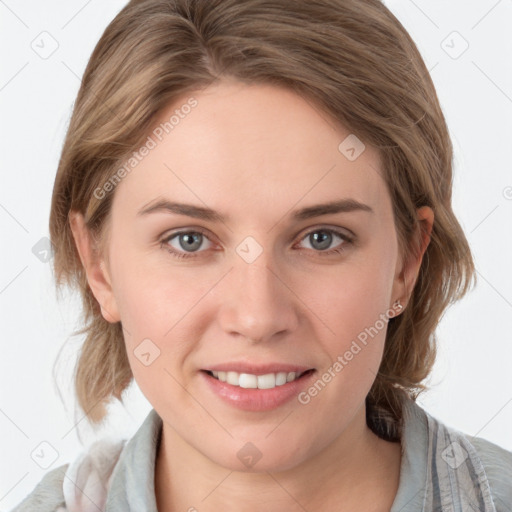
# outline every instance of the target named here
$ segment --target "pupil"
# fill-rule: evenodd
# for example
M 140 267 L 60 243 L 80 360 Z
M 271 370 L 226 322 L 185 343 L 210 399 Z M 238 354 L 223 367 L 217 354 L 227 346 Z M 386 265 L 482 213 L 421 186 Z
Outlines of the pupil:
M 185 239 L 186 248 L 185 246 L 180 240 L 180 245 L 185 249 L 197 249 L 201 246 L 201 241 L 199 240 L 200 234 L 194 234 L 196 235 L 189 233 L 181 235 L 181 240 Z M 196 247 L 193 247 L 194 242 L 196 245 Z
M 321 247 L 318 247 L 318 249 L 323 250 L 328 248 L 329 247 L 332 235 L 324 231 L 320 231 L 313 234 L 312 235 L 316 243 L 320 238 L 320 243 Z M 318 233 L 322 233 L 319 236 Z

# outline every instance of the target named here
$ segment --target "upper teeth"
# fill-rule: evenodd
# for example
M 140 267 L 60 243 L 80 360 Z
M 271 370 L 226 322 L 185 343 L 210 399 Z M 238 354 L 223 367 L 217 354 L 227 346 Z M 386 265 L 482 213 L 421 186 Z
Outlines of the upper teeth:
M 270 389 L 278 386 L 283 385 L 294 380 L 299 377 L 302 373 L 298 372 L 285 372 L 271 373 L 263 375 L 256 375 L 244 373 L 239 373 L 232 371 L 212 371 L 213 375 L 221 381 L 226 382 L 229 384 L 246 388 Z

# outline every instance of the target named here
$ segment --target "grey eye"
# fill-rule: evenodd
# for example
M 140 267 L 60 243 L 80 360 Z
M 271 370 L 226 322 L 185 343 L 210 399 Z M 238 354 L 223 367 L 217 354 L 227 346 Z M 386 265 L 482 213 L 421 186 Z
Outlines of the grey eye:
M 190 231 L 188 232 L 182 232 L 171 235 L 165 242 L 168 243 L 176 250 L 182 250 L 188 252 L 195 252 L 199 250 L 206 237 L 202 233 L 194 231 Z M 177 240 L 179 244 L 179 248 L 171 243 L 176 240 Z
M 319 251 L 324 251 L 332 247 L 330 247 L 333 242 L 335 237 L 342 241 L 347 242 L 349 241 L 343 236 L 332 230 L 328 229 L 317 229 L 305 235 L 303 239 L 308 241 L 311 249 Z M 343 245 L 342 243 L 337 245 Z

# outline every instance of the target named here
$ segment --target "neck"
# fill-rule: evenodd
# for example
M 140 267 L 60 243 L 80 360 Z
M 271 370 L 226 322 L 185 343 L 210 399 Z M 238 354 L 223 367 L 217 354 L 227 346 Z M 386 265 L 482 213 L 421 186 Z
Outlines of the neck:
M 287 510 L 366 511 L 390 511 L 397 490 L 399 481 L 401 453 L 400 444 L 382 440 L 367 427 L 364 408 L 360 412 L 348 428 L 333 442 L 313 457 L 286 471 L 274 472 L 249 472 L 235 471 L 217 464 L 191 446 L 171 427 L 164 422 L 161 440 L 158 448 L 155 472 L 155 493 L 159 512 L 196 511 L 204 512 L 221 510 L 228 512 L 242 510 L 249 512 L 261 510 L 263 505 L 268 512 Z

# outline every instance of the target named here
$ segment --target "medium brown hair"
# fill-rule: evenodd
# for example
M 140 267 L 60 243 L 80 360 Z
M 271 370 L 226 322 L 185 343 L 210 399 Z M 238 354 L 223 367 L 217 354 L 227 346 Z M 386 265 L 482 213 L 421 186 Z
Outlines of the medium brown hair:
M 414 400 L 426 387 L 423 382 L 433 367 L 436 350 L 435 329 L 446 307 L 463 296 L 476 276 L 470 248 L 452 209 L 452 144 L 431 77 L 413 40 L 392 13 L 378 0 L 133 0 L 124 7 L 106 29 L 93 52 L 83 76 L 62 151 L 53 192 L 49 230 L 54 247 L 54 268 L 57 287 L 65 283 L 78 287 L 84 306 L 84 327 L 76 333 L 86 335 L 76 366 L 75 383 L 78 402 L 92 423 L 99 423 L 106 414 L 105 406 L 113 396 L 119 399 L 132 379 L 120 322 L 112 324 L 103 319 L 100 308 L 90 289 L 71 232 L 68 216 L 71 210 L 83 213 L 89 230 L 102 241 L 115 189 L 99 200 L 93 192 L 108 181 L 132 151 L 140 147 L 157 116 L 177 98 L 205 87 L 219 79 L 232 78 L 247 84 L 274 84 L 289 88 L 344 125 L 361 140 L 376 147 L 382 157 L 382 170 L 393 204 L 395 222 L 401 254 L 417 254 L 418 246 L 413 235 L 419 227 L 415 211 L 422 206 L 430 206 L 436 214 L 433 229 L 410 300 L 402 314 L 389 321 L 382 363 L 366 404 L 397 420 L 401 419 L 400 397 L 407 393 Z

